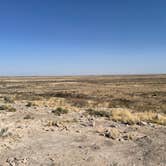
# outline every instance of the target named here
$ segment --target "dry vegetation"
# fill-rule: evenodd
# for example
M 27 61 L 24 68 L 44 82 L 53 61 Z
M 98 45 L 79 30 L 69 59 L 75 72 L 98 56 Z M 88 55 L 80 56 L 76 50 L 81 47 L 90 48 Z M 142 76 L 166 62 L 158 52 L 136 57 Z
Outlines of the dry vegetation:
M 162 125 L 166 125 L 166 117 L 165 115 L 161 115 L 157 113 L 151 112 L 144 112 L 134 113 L 130 113 L 133 112 L 126 109 L 120 109 L 112 111 L 112 120 L 118 121 L 129 124 L 137 124 L 141 123 L 141 121 L 152 123 L 154 123 Z
M 95 76 L 73 77 L 5 77 L 0 78 L 0 165 L 80 165 L 115 165 L 119 166 L 126 165 L 162 165 L 166 165 L 165 150 L 166 152 L 166 135 L 165 131 L 166 121 L 166 75 L 149 75 L 145 76 Z M 158 158 L 154 159 L 157 152 Z M 29 152 L 25 151 L 30 148 Z

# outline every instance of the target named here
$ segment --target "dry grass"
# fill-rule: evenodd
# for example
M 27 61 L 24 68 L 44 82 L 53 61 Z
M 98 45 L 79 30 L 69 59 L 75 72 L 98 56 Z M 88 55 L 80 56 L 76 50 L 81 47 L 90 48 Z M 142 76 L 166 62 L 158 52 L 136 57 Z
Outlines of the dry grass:
M 62 108 L 74 111 L 79 111 L 79 108 L 74 106 L 73 106 L 66 101 L 66 99 L 53 97 L 47 100 L 45 99 L 40 100 L 36 100 L 32 102 L 33 104 L 34 105 L 40 107 L 47 107 L 51 109 L 57 108 L 58 107 L 62 107 Z
M 53 109 L 59 107 L 69 110 L 75 111 L 79 111 L 83 109 L 91 108 L 95 110 L 88 111 L 88 113 L 94 116 L 105 117 L 109 117 L 116 121 L 120 121 L 124 123 L 133 124 L 138 123 L 142 121 L 160 124 L 165 125 L 166 107 L 166 75 L 147 75 L 141 76 L 135 75 L 137 76 L 97 76 L 75 77 L 31 77 L 17 78 L 13 77 L 12 79 L 4 78 L 0 78 L 0 91 L 2 102 L 12 105 L 14 98 L 14 102 L 27 100 L 27 108 L 35 105 L 39 107 L 47 107 L 52 110 Z M 105 109 L 112 109 L 117 111 L 115 112 L 105 111 Z M 119 107 L 124 111 L 118 111 Z
M 115 121 L 119 121 L 123 123 L 130 124 L 134 124 L 138 123 L 142 121 L 150 123 L 154 123 L 162 125 L 166 125 L 166 117 L 165 115 L 157 114 L 159 113 L 149 112 L 145 112 L 135 113 L 131 113 L 133 112 L 127 109 L 116 109 L 112 111 L 112 114 L 111 119 Z
M 132 110 L 124 108 L 115 108 L 111 110 L 113 111 L 107 110 L 103 110 L 87 109 L 86 112 L 87 113 L 92 116 L 101 117 L 106 117 L 111 119 L 112 120 L 117 121 L 122 123 L 131 125 L 134 124 L 140 124 L 140 122 L 154 123 L 162 125 L 166 125 L 166 118 L 165 114 L 162 115 L 158 113 L 152 112 L 133 112 Z

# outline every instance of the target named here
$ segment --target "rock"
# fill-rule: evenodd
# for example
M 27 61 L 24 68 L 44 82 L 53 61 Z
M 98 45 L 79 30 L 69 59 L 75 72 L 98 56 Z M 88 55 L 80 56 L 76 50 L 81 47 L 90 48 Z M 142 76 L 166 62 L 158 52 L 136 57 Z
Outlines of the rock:
M 117 128 L 117 126 L 113 124 L 111 124 L 110 127 L 115 128 Z
M 160 120 L 162 116 L 159 114 L 157 114 L 156 117 L 157 120 Z
M 134 140 L 136 138 L 136 134 L 132 132 L 130 133 L 128 133 L 122 137 L 123 139 L 127 141 L 128 140 Z
M 76 130 L 76 133 L 81 133 L 81 131 L 80 130 Z
M 109 128 L 111 129 L 106 129 L 104 132 L 104 136 L 115 140 L 116 139 L 120 136 L 120 133 L 118 129 L 114 128 Z
M 149 125 L 150 127 L 155 128 L 155 124 L 151 123 L 149 123 Z
M 124 135 L 126 136 L 123 136 L 123 140 L 129 140 L 129 136 L 128 135 Z
M 115 128 L 106 128 L 100 127 L 97 129 L 97 133 L 98 133 L 102 136 L 104 136 L 108 138 L 115 139 L 119 138 L 120 134 L 119 130 Z
M 17 158 L 13 157 L 15 158 L 8 158 L 6 162 L 11 166 L 17 166 L 18 165 L 18 161 Z
M 121 142 L 123 142 L 125 140 L 122 138 L 117 139 Z
M 8 131 L 8 128 L 4 128 L 0 129 L 0 137 L 4 137 L 3 138 L 7 137 L 12 136 L 12 133 Z
M 92 117 L 88 118 L 89 123 L 88 121 L 89 125 L 89 126 L 94 127 L 95 127 L 95 118 L 93 117 Z
M 2 137 L 7 133 L 8 129 L 9 128 L 3 128 L 1 129 L 0 130 L 0 137 Z
M 139 125 L 144 126 L 148 125 L 147 124 L 147 122 L 141 121 L 140 120 Z
M 24 166 L 27 162 L 27 158 L 19 159 L 15 158 L 17 157 L 12 157 L 10 158 L 9 158 L 5 161 L 11 166 L 17 166 L 21 164 L 24 164 Z
M 89 125 L 89 126 L 94 127 L 95 127 L 96 124 L 95 121 L 91 121 Z
M 91 148 L 93 151 L 101 149 L 100 148 L 100 146 L 96 144 L 93 144 L 91 147 Z

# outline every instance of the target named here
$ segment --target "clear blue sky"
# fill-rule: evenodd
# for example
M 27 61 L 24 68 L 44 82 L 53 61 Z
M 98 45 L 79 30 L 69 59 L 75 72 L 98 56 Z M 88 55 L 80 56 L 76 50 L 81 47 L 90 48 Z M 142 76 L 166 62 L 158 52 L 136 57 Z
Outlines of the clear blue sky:
M 83 74 L 111 74 L 166 73 L 166 0 L 0 0 L 0 75 L 60 75 Z

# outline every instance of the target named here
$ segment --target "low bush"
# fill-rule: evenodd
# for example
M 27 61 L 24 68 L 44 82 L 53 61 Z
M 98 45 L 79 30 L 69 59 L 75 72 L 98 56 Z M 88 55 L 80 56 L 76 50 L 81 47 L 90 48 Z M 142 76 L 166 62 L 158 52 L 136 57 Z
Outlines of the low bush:
M 14 99 L 12 97 L 6 96 L 5 95 L 4 100 L 6 103 L 14 103 Z
M 32 116 L 28 114 L 29 115 L 27 115 L 23 118 L 26 120 L 30 119 L 33 120 L 35 118 L 33 117 Z
M 70 98 L 69 103 L 71 103 L 71 105 L 77 107 L 82 108 L 87 106 L 88 105 L 88 101 L 84 99 L 74 98 L 75 99 L 71 99 Z
M 52 110 L 52 114 L 53 113 L 58 116 L 60 116 L 62 114 L 66 114 L 70 111 L 69 110 L 61 108 L 62 107 L 59 107 L 54 110 Z
M 101 110 L 87 109 L 86 111 L 89 115 L 93 116 L 102 117 L 110 117 L 111 116 L 111 112 L 106 111 L 102 110 Z
M 36 106 L 36 104 L 32 102 L 28 102 L 26 105 L 26 107 L 29 107 Z
M 8 106 L 6 105 L 1 105 L 0 108 L 0 110 L 7 110 L 8 108 Z
M 1 105 L 0 108 L 0 110 L 4 110 L 10 112 L 16 112 L 16 109 L 13 107 L 6 105 Z

